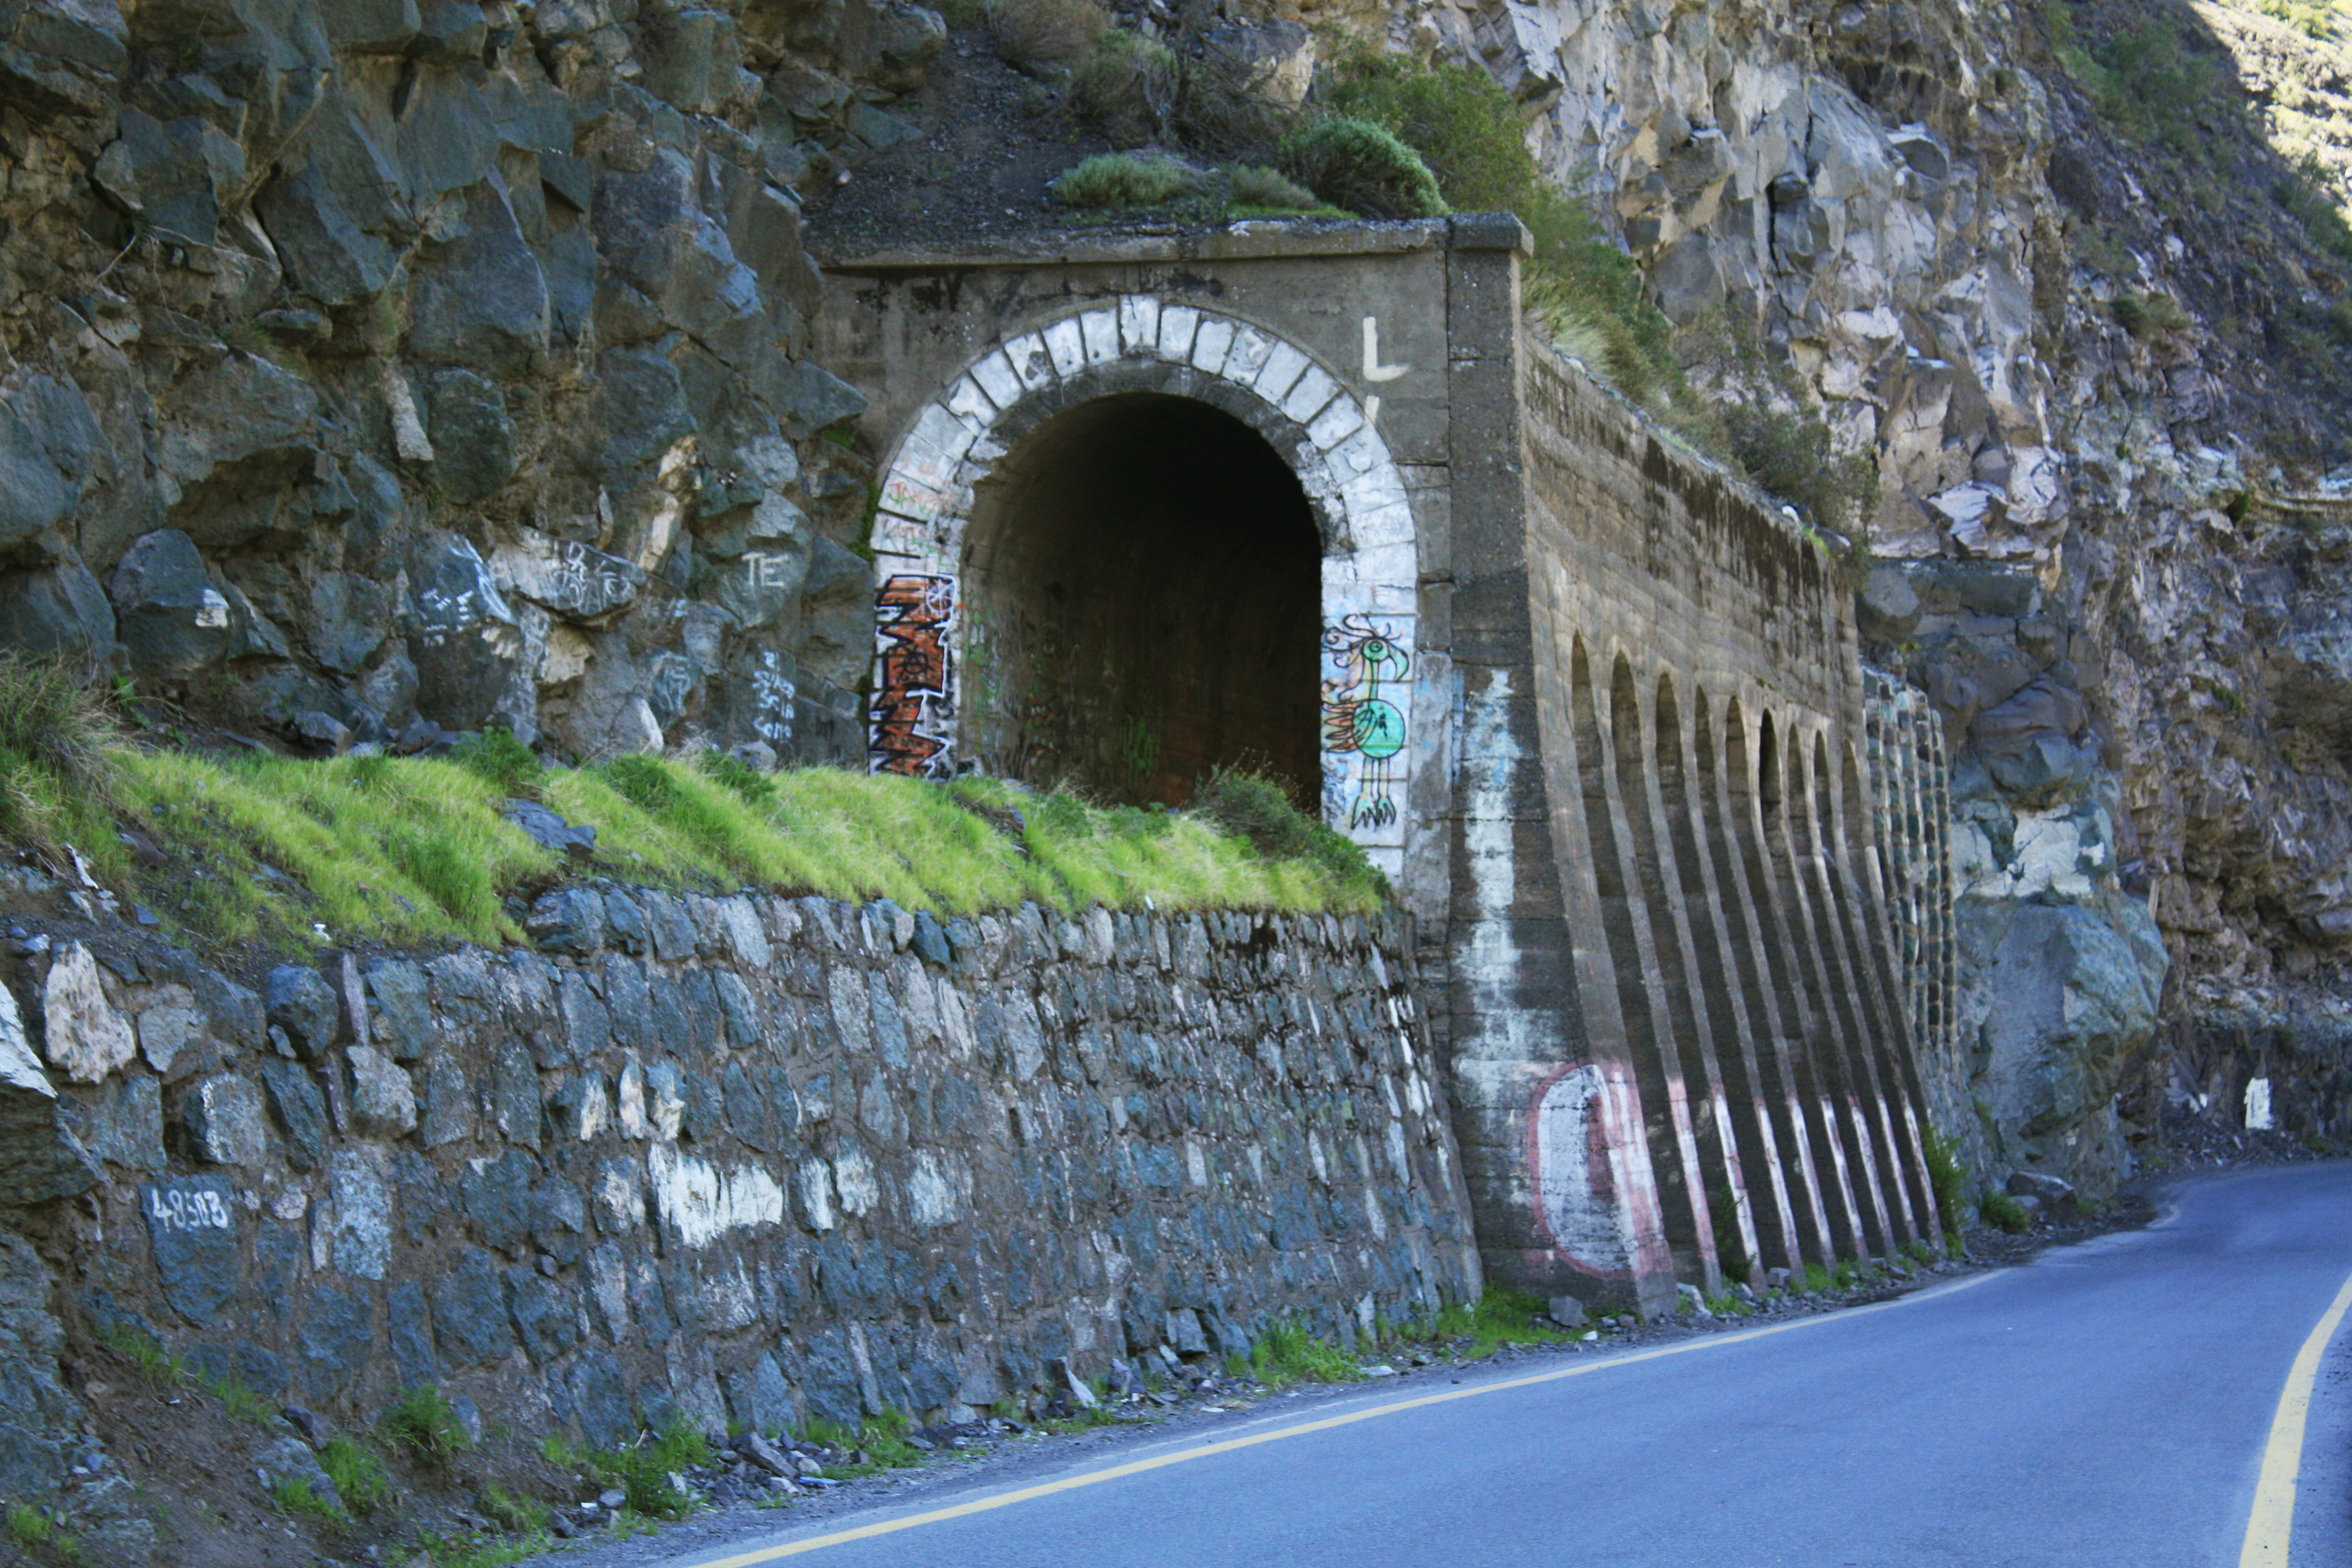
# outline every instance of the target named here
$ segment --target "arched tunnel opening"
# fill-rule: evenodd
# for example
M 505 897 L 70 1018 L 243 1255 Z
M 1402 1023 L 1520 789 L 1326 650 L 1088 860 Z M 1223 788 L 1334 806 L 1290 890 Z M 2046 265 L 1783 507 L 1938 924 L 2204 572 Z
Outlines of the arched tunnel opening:
M 1042 787 L 1068 784 L 1119 804 L 1182 805 L 1215 767 L 1244 767 L 1278 781 L 1303 810 L 1316 811 L 1320 794 L 1318 677 L 1320 629 L 1320 542 L 1311 507 L 1289 465 L 1248 425 L 1208 404 L 1158 393 L 1108 395 L 1061 412 L 1024 437 L 977 489 L 965 546 L 964 741 L 988 769 Z

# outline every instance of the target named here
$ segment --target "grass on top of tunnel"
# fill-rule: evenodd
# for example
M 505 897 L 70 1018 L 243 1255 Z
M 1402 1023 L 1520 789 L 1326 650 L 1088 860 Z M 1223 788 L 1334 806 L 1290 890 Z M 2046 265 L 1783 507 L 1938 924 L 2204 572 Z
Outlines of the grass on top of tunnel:
M 457 761 L 372 757 L 315 761 L 122 747 L 112 748 L 107 807 L 163 851 L 134 858 L 102 810 L 85 814 L 70 840 L 101 882 L 152 908 L 172 931 L 210 942 L 259 941 L 282 947 L 366 938 L 394 942 L 521 940 L 510 899 L 591 875 L 667 887 L 761 888 L 966 915 L 1035 901 L 1052 909 L 1243 907 L 1287 911 L 1373 910 L 1386 894 L 1376 871 L 1272 854 L 1192 815 L 1098 807 L 1068 794 L 1036 794 L 997 780 L 961 780 L 950 785 L 820 768 L 762 775 L 715 758 L 626 757 L 581 769 L 548 769 L 521 783 L 543 805 L 597 834 L 593 864 L 572 864 L 537 844 L 500 815 L 513 776 L 488 777 Z

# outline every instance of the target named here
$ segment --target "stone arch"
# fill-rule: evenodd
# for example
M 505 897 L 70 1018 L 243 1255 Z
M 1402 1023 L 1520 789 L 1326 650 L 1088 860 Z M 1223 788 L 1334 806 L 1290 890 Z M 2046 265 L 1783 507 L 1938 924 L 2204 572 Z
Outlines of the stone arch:
M 1075 310 L 998 341 L 966 363 L 941 395 L 919 410 L 883 468 L 871 544 L 876 563 L 877 664 L 868 716 L 869 764 L 873 769 L 942 778 L 976 764 L 965 721 L 976 692 L 965 679 L 975 613 L 964 583 L 974 512 L 1007 457 L 1064 416 L 1111 398 L 1161 398 L 1208 407 L 1253 432 L 1288 468 L 1313 520 L 1318 554 L 1315 747 L 1325 818 L 1364 846 L 1392 877 L 1402 872 L 1409 778 L 1419 738 L 1414 724 L 1419 574 L 1414 523 L 1402 476 L 1365 407 L 1312 354 L 1265 326 L 1228 313 L 1135 293 Z

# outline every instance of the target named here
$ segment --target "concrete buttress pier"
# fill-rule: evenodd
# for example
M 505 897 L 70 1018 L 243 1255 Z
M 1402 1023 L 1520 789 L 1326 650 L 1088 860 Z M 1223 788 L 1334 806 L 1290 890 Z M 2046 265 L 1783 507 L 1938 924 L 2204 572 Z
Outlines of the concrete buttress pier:
M 1526 231 L 1507 214 L 1339 226 L 1245 223 L 1210 235 L 1075 236 L 1040 251 L 846 258 L 827 268 L 824 359 L 870 399 L 861 431 L 880 456 L 873 531 L 877 647 L 867 724 L 872 767 L 938 778 L 974 770 L 1177 805 L 1213 766 L 1246 764 L 1286 782 L 1389 875 L 1445 977 L 1453 1108 L 1485 1270 L 1495 1280 L 1605 1307 L 1669 1308 L 1678 1281 L 1713 1290 L 1748 1268 L 1885 1254 L 1938 1231 L 1925 1162 L 1926 1063 L 1948 1061 L 1949 889 L 1938 823 L 1942 752 L 1905 689 L 1861 668 L 1849 594 L 1832 558 L 1770 500 L 1676 442 L 1524 328 L 1518 279 Z

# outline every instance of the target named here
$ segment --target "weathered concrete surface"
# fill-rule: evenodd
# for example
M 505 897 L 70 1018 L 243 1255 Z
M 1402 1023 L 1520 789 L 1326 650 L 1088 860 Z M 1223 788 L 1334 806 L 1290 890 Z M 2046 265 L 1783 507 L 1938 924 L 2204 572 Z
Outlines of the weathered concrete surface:
M 887 457 L 874 537 L 878 666 L 868 733 L 874 766 L 944 776 L 969 766 L 1051 782 L 1059 769 L 1142 799 L 1182 777 L 1108 745 L 1084 755 L 1066 737 L 1148 738 L 1147 757 L 1207 762 L 1205 710 L 1239 712 L 1295 672 L 1271 649 L 1234 682 L 1177 689 L 1144 649 L 1088 663 L 1119 621 L 1212 620 L 1222 600 L 1320 596 L 1322 809 L 1393 878 L 1449 973 L 1453 1098 L 1488 1270 L 1539 1291 L 1663 1306 L 1678 1275 L 1713 1289 L 1724 1268 L 1884 1252 L 1935 1232 L 1914 1029 L 1949 1034 L 1948 882 L 1942 870 L 1940 758 L 1890 684 L 1869 710 L 1848 591 L 1823 552 L 1761 497 L 1679 447 L 1521 331 L 1516 220 L 1494 215 L 1393 226 L 1253 225 L 1195 239 L 1102 238 L 1052 255 L 869 256 L 830 265 L 824 350 L 869 398 L 861 429 Z M 1256 453 L 1311 529 L 1322 567 L 1254 565 L 1215 543 L 1215 510 L 1260 504 L 1239 493 L 1171 503 L 1185 462 L 1235 468 Z M 1118 561 L 1055 575 L 1021 541 L 1078 518 Z M 1307 716 L 1271 704 L 1226 741 L 1281 767 Z M 1055 477 L 1106 447 L 1123 457 L 1082 497 Z M 1232 448 L 1187 430 L 1203 405 L 1246 428 Z M 1899 768 L 1872 724 L 1907 735 Z M 1889 925 L 1900 892 L 1912 942 Z M 1376 744 L 1367 713 L 1399 731 Z

